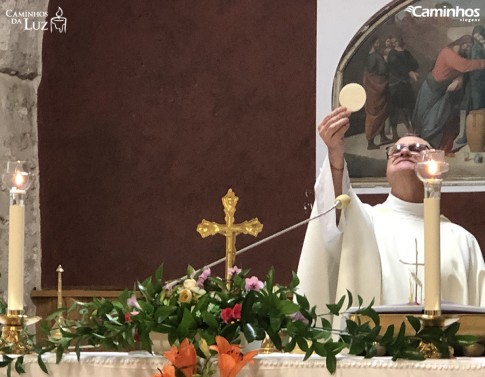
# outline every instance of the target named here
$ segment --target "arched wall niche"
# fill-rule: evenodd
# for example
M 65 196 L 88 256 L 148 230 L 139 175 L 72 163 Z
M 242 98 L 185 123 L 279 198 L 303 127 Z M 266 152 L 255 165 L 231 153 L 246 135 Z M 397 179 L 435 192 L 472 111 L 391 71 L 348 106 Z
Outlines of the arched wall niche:
M 480 25 L 485 25 L 485 4 L 480 1 L 461 1 L 397 0 L 385 5 L 359 27 L 345 49 L 339 61 L 334 75 L 331 100 L 333 108 L 338 106 L 338 94 L 345 84 L 353 82 L 363 84 L 363 75 L 371 39 L 376 36 L 383 38 L 390 35 L 402 37 L 406 47 L 418 62 L 418 82 L 411 82 L 412 94 L 416 97 L 424 80 L 433 67 L 438 53 L 450 43 L 464 35 L 472 36 L 473 29 Z M 444 182 L 442 198 L 442 213 L 474 234 L 482 248 L 482 253 L 485 248 L 485 220 L 482 215 L 485 210 L 485 188 L 484 184 L 485 164 L 473 158 L 477 155 L 482 155 L 482 151 L 470 151 L 470 146 L 466 145 L 455 151 L 449 151 L 447 160 L 450 164 L 452 173 Z M 346 155 L 353 186 L 360 194 L 363 201 L 373 204 L 383 202 L 389 189 L 385 179 L 385 146 L 370 151 L 366 149 L 365 126 L 365 108 L 351 115 L 351 128 L 346 136 L 346 146 L 350 146 Z M 422 14 L 423 9 L 430 9 L 435 6 L 478 10 L 480 17 L 414 17 L 412 8 L 406 11 L 408 7 L 418 7 L 415 12 Z M 465 119 L 471 109 L 464 106 L 459 108 L 454 119 L 457 137 L 463 136 Z M 402 124 L 398 130 L 400 137 L 407 131 Z M 472 58 L 471 52 L 467 59 Z M 391 138 L 392 133 L 386 135 Z
M 436 148 L 445 150 L 451 169 L 444 185 L 457 187 L 454 191 L 467 190 L 472 186 L 479 191 L 484 191 L 485 173 L 483 158 L 484 143 L 477 150 L 476 139 L 484 137 L 471 134 L 467 139 L 466 122 L 477 111 L 485 112 L 484 70 L 479 68 L 476 61 L 474 69 L 463 65 L 461 74 L 437 80 L 435 85 L 451 83 L 455 77 L 462 79 L 462 83 L 448 95 L 445 86 L 432 94 L 437 98 L 436 105 L 424 104 L 423 98 L 431 96 L 426 88 L 430 73 L 440 53 L 448 49 L 448 45 L 459 41 L 459 54 L 469 62 L 485 57 L 485 46 L 472 36 L 475 29 L 484 28 L 485 4 L 477 0 L 458 0 L 446 1 L 424 0 L 400 0 L 391 2 L 377 12 L 361 26 L 346 48 L 335 71 L 332 94 L 332 107 L 338 106 L 338 95 L 344 84 L 356 82 L 366 87 L 368 99 L 365 108 L 352 114 L 352 126 L 346 135 L 349 171 L 355 186 L 385 185 L 385 170 L 386 160 L 384 150 L 389 141 L 379 141 L 383 137 L 392 139 L 412 132 L 426 139 Z M 376 73 L 376 56 L 380 56 L 383 72 Z M 375 143 L 371 150 L 366 142 Z M 379 46 L 371 46 L 377 39 Z M 478 91 L 479 100 L 473 97 Z

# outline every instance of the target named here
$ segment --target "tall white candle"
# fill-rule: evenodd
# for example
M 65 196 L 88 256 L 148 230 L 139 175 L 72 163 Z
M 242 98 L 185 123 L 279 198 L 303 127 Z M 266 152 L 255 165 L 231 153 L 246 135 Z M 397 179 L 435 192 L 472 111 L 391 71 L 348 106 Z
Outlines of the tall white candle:
M 8 269 L 8 310 L 23 310 L 24 282 L 24 236 L 25 208 L 22 202 L 17 204 L 11 204 L 9 211 L 9 246 Z
M 425 273 L 424 277 L 425 293 L 425 312 L 432 312 L 439 315 L 441 311 L 441 273 L 440 250 L 440 197 L 424 198 L 424 227 Z

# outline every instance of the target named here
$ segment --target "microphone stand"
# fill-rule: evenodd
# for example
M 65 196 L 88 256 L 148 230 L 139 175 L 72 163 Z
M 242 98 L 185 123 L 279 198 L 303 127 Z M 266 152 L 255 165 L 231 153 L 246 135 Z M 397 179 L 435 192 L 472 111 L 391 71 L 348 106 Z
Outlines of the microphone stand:
M 343 209 L 348 205 L 350 201 L 350 197 L 344 194 L 338 196 L 335 201 L 334 205 L 322 213 L 309 218 L 273 234 L 235 252 L 235 256 L 239 255 L 260 245 L 267 242 L 288 232 L 323 216 L 335 209 Z M 197 273 L 205 269 L 213 267 L 224 262 L 226 258 L 223 257 L 201 268 L 197 269 L 194 273 Z M 186 275 L 185 275 L 165 285 L 165 287 L 169 289 L 178 283 L 185 279 Z

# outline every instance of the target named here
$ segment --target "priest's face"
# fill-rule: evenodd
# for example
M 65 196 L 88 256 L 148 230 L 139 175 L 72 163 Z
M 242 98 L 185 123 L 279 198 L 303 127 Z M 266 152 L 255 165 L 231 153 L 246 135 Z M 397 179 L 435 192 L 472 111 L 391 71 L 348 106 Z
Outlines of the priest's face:
M 413 136 L 407 136 L 400 139 L 393 145 L 388 148 L 387 172 L 386 173 L 391 189 L 395 185 L 409 185 L 407 184 L 422 186 L 421 182 L 417 177 L 414 170 L 416 164 L 419 160 L 421 151 L 430 148 L 429 144 L 423 139 Z

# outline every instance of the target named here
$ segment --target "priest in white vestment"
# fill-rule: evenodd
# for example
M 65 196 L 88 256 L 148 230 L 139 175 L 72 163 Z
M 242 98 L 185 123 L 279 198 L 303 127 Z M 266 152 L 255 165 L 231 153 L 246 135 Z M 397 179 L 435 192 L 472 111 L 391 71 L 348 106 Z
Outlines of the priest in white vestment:
M 423 183 L 415 176 L 414 166 L 422 149 L 430 147 L 425 140 L 412 136 L 403 137 L 390 147 L 388 154 L 387 177 L 392 191 L 385 202 L 373 207 L 362 202 L 352 190 L 344 158 L 344 135 L 349 127 L 349 112 L 344 108 L 337 108 L 323 120 L 319 127 L 319 133 L 327 146 L 328 152 L 315 186 L 315 203 L 312 216 L 323 212 L 333 206 L 337 195 L 344 193 L 351 197 L 351 202 L 341 215 L 333 211 L 322 217 L 309 223 L 298 267 L 298 275 L 300 279 L 300 293 L 305 293 L 312 305 L 317 305 L 319 314 L 327 313 L 326 304 L 334 303 L 349 290 L 355 296 L 360 295 L 368 305 L 373 298 L 376 305 L 403 304 L 415 299 L 423 303 L 419 288 L 417 297 L 411 297 L 418 281 L 424 284 L 424 267 L 417 267 L 418 275 L 416 280 L 416 258 L 419 265 L 424 263 Z M 442 216 L 440 225 L 441 237 L 441 268 L 442 300 L 462 305 L 485 306 L 485 265 L 480 248 L 474 236 L 464 229 Z

